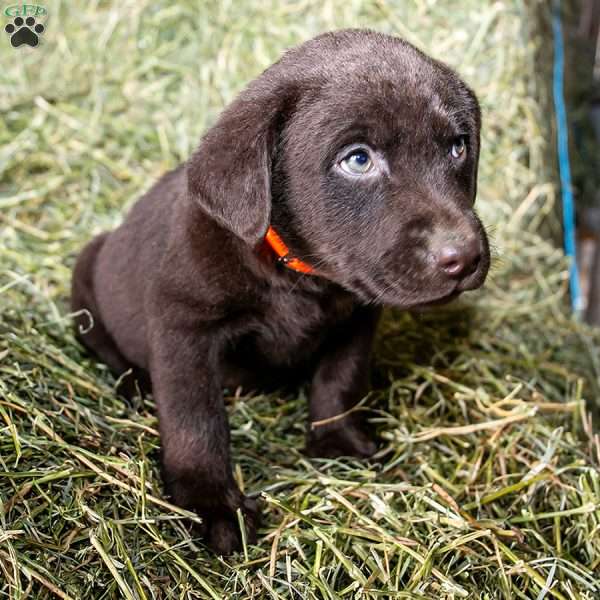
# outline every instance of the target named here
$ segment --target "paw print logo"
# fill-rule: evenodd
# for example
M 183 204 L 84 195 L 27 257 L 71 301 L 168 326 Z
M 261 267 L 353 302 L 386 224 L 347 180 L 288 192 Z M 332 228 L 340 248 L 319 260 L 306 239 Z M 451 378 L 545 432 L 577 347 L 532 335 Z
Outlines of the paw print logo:
M 17 16 L 12 23 L 7 24 L 5 28 L 5 32 L 10 35 L 10 41 L 12 46 L 16 48 L 24 44 L 34 47 L 38 45 L 39 41 L 39 36 L 44 33 L 45 27 L 40 23 L 36 23 L 35 17 L 29 16 L 24 20 L 21 16 Z

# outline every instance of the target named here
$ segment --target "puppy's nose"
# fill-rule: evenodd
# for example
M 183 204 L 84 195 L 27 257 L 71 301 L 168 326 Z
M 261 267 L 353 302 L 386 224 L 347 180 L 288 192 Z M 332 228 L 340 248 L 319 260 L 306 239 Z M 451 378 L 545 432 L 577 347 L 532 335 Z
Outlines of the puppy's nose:
M 453 278 L 458 279 L 465 277 L 475 272 L 479 264 L 481 257 L 480 245 L 477 239 L 471 239 L 462 243 L 450 244 L 444 246 L 436 253 L 437 265 L 449 276 Z

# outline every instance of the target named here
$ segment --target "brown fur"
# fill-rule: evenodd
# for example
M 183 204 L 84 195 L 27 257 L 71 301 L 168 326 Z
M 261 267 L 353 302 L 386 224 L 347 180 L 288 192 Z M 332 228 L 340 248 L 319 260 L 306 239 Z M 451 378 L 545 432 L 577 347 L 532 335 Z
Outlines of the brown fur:
M 315 422 L 343 413 L 360 401 L 368 389 L 369 356 L 381 305 L 388 304 L 408 309 L 446 300 L 483 284 L 490 263 L 486 235 L 472 208 L 476 190 L 480 119 L 476 98 L 451 69 L 429 58 L 402 40 L 369 31 L 351 30 L 324 34 L 289 52 L 250 84 L 223 113 L 188 162 L 162 177 L 135 205 L 120 228 L 95 238 L 81 253 L 73 275 L 72 309 L 90 311 L 94 325 L 79 338 L 118 375 L 131 368 L 134 376 L 124 380 L 130 394 L 134 378 L 154 392 L 159 414 L 166 491 L 178 505 L 197 511 L 204 519 L 206 540 L 216 551 L 227 553 L 240 546 L 235 509 L 244 510 L 250 539 L 254 539 L 257 514 L 255 503 L 242 495 L 234 481 L 230 464 L 228 424 L 221 391 L 223 386 L 261 387 L 311 378 L 310 419 Z M 317 456 L 370 456 L 377 448 L 365 427 L 354 414 L 308 431 L 307 452 Z M 262 243 L 268 224 L 272 224 L 296 256 L 316 267 L 317 276 L 301 275 L 283 267 Z M 377 164 L 375 172 L 359 178 L 340 169 L 351 145 L 366 146 Z M 466 136 L 466 153 L 458 160 L 449 153 L 458 136 Z M 76 325 L 86 327 L 89 319 L 80 314 Z

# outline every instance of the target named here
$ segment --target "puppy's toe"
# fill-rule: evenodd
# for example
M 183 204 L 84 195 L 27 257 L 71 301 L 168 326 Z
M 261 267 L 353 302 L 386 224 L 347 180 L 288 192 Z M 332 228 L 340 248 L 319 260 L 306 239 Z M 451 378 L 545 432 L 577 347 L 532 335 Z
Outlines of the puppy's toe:
M 321 457 L 334 458 L 342 456 L 350 456 L 358 458 L 367 458 L 373 455 L 377 450 L 377 444 L 368 434 L 358 427 L 354 426 L 349 426 L 318 434 L 311 433 L 307 441 L 306 452 L 309 456 L 316 457 Z
M 368 458 L 375 454 L 378 448 L 377 443 L 366 434 L 363 432 L 359 432 L 357 436 L 353 440 L 353 453 L 350 455 L 360 458 Z
M 260 510 L 259 503 L 254 499 L 245 497 L 243 504 L 243 511 L 247 542 L 254 545 L 257 541 L 257 530 L 260 524 Z
M 223 518 L 215 518 L 207 527 L 207 534 L 206 541 L 210 548 L 218 555 L 229 555 L 242 548 L 241 540 L 237 523 L 233 523 L 231 519 Z
M 207 544 L 217 555 L 229 555 L 234 552 L 242 550 L 242 540 L 237 511 L 227 512 L 206 517 L 205 536 Z M 241 505 L 245 530 L 245 536 L 248 544 L 255 544 L 257 540 L 257 530 L 260 518 L 259 506 L 256 500 L 249 498 L 244 498 Z

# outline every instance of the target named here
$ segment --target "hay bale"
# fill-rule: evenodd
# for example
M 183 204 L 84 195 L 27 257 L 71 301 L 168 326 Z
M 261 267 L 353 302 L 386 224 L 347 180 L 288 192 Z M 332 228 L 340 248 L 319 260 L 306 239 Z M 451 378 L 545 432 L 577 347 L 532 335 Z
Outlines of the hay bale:
M 598 397 L 598 336 L 570 319 L 565 305 L 566 267 L 562 253 L 538 234 L 544 219 L 551 223 L 557 195 L 552 171 L 553 143 L 548 124 L 547 79 L 536 61 L 550 50 L 533 25 L 547 4 L 509 0 L 415 1 L 306 0 L 295 2 L 86 2 L 51 3 L 43 47 L 16 51 L 4 44 L 0 88 L 0 488 L 0 590 L 9 597 L 114 598 L 598 598 L 600 557 L 600 447 L 584 403 Z M 114 379 L 73 340 L 67 302 L 71 267 L 77 251 L 93 234 L 117 224 L 125 210 L 154 178 L 188 156 L 202 132 L 240 88 L 287 48 L 324 30 L 347 26 L 367 26 L 401 35 L 458 68 L 481 97 L 485 120 L 478 206 L 496 245 L 494 268 L 485 290 L 468 295 L 459 306 L 417 317 L 388 312 L 378 340 L 375 364 L 376 385 L 364 415 L 377 423 L 384 445 L 377 459 L 368 464 L 347 460 L 308 460 L 301 455 L 306 407 L 302 391 L 296 396 L 236 396 L 228 399 L 236 476 L 247 493 L 263 493 L 265 521 L 260 544 L 224 561 L 211 555 L 188 532 L 193 516 L 160 500 L 157 423 L 151 398 L 129 408 L 114 393 Z

